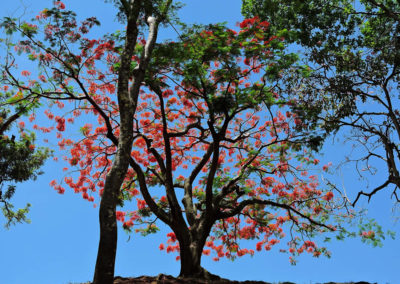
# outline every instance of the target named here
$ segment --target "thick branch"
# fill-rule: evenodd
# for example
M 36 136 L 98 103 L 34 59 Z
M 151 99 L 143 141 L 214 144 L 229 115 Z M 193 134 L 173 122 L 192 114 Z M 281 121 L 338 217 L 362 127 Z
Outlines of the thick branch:
M 166 115 L 162 93 L 160 86 L 153 82 L 148 82 L 152 90 L 158 95 L 160 102 L 161 120 L 162 118 L 163 132 L 164 145 L 166 160 L 165 185 L 168 199 L 171 209 L 173 215 L 176 216 L 178 222 L 183 222 L 183 218 L 178 200 L 175 193 L 174 188 L 172 172 L 172 153 L 169 134 L 168 133 L 168 127 L 166 117 Z
M 193 204 L 192 191 L 192 187 L 193 183 L 197 176 L 208 161 L 210 158 L 213 152 L 214 143 L 211 143 L 208 148 L 207 151 L 204 155 L 200 161 L 193 170 L 188 178 L 185 179 L 184 188 L 184 197 L 182 201 L 185 207 L 186 214 L 189 224 L 192 225 L 194 221 L 196 213 Z
M 2 134 L 8 129 L 10 125 L 20 117 L 22 117 L 21 116 L 25 110 L 26 109 L 21 109 L 20 111 L 14 114 L 6 120 L 4 124 L 1 125 L 0 130 L 0 135 L 4 135 Z
M 366 193 L 362 191 L 358 192 L 358 194 L 355 200 L 352 204 L 352 206 L 355 206 L 361 196 L 361 195 L 368 196 L 368 202 L 369 202 L 372 196 L 376 194 L 376 193 L 384 188 L 390 184 L 390 182 L 388 179 L 386 182 L 379 186 L 369 193 Z
M 139 164 L 137 164 L 131 157 L 129 161 L 131 167 L 133 168 L 137 175 L 137 178 L 139 182 L 139 188 L 142 195 L 147 204 L 152 212 L 161 220 L 167 224 L 170 225 L 172 221 L 171 216 L 158 206 L 153 199 L 150 194 L 147 186 L 145 176 Z

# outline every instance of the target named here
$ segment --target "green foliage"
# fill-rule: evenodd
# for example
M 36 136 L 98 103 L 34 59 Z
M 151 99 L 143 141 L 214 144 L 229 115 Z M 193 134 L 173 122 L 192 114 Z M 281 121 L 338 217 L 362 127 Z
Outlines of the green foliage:
M 271 22 L 271 31 L 290 30 L 286 33 L 285 41 L 298 44 L 304 48 L 304 59 L 307 64 L 290 75 L 286 85 L 289 92 L 295 87 L 299 98 L 296 107 L 301 119 L 313 125 L 321 115 L 329 115 L 322 125 L 328 133 L 338 129 L 340 125 L 337 120 L 354 115 L 357 110 L 357 98 L 365 101 L 368 97 L 366 87 L 362 82 L 372 87 L 379 86 L 384 83 L 392 71 L 391 81 L 396 85 L 399 81 L 398 66 L 400 62 L 400 16 L 395 12 L 400 10 L 400 6 L 398 2 L 386 0 L 378 2 L 367 0 L 360 1 L 360 5 L 356 5 L 352 0 L 334 0 L 329 2 L 320 0 L 305 1 L 295 0 L 284 1 L 270 0 L 243 0 L 242 12 L 245 17 L 259 16 L 263 20 Z M 310 80 L 301 80 L 308 77 Z
M 366 154 L 357 160 L 357 168 L 364 162 L 367 169 L 377 161 L 387 165 L 388 178 L 378 183 L 382 185 L 369 193 L 360 192 L 354 204 L 362 194 L 370 198 L 381 189 L 392 185 L 394 189 L 392 195 L 399 202 L 397 190 L 400 185 L 399 165 L 400 133 L 399 98 L 398 94 L 400 79 L 400 2 L 389 0 L 376 1 L 372 0 L 353 1 L 349 0 L 334 0 L 330 1 L 316 0 L 305 1 L 299 0 L 280 1 L 276 0 L 242 0 L 242 14 L 246 17 L 258 16 L 262 20 L 270 22 L 272 32 L 287 29 L 285 36 L 286 41 L 302 48 L 300 57 L 306 64 L 283 75 L 285 79 L 281 86 L 282 94 L 294 98 L 292 109 L 312 133 L 308 142 L 310 147 L 316 150 L 320 148 L 328 134 L 336 132 L 343 127 L 352 130 L 348 138 L 357 142 Z M 360 235 L 363 241 L 374 246 L 381 246 L 386 234 L 393 237 L 391 231 L 384 234 L 381 227 L 373 220 L 364 221 L 359 226 L 359 233 L 345 231 L 338 235 L 338 239 Z
M 6 183 L 16 183 L 26 181 L 30 179 L 36 180 L 37 175 L 42 174 L 39 170 L 50 153 L 47 149 L 42 149 L 34 150 L 32 142 L 34 141 L 34 135 L 22 137 L 20 141 L 14 141 L 14 136 L 10 139 L 3 136 L 0 139 L 0 202 L 3 213 L 7 220 L 6 227 L 17 222 L 27 222 L 26 215 L 29 211 L 30 203 L 23 209 L 13 211 L 13 205 L 9 202 L 15 192 L 15 186 L 12 184 L 7 186 L 6 192 L 1 192 Z
M 150 15 L 157 16 L 163 15 L 166 8 L 166 1 L 162 0 L 146 0 L 139 2 L 141 6 L 139 16 L 141 18 L 145 18 Z M 118 10 L 117 19 L 122 23 L 126 23 L 127 19 L 127 15 L 132 15 L 131 6 L 128 1 L 112 0 L 105 0 L 105 2 L 109 2 L 114 3 Z M 169 22 L 173 22 L 177 21 L 177 11 L 183 7 L 183 3 L 177 1 L 173 1 L 170 5 L 168 9 L 168 13 L 165 18 L 161 20 L 161 24 L 166 24 Z M 140 25 L 145 25 L 146 21 L 144 20 L 139 21 Z
M 14 141 L 14 138 L 9 139 L 4 137 L 0 140 L 0 169 L 1 173 L 0 182 L 6 182 L 10 181 L 21 182 L 36 177 L 36 171 L 43 162 L 45 156 L 47 156 L 46 151 L 41 149 L 34 151 L 33 144 L 30 143 L 34 140 L 34 135 L 29 136 L 25 136 L 19 141 Z
M 4 204 L 1 208 L 3 214 L 6 219 L 6 222 L 5 227 L 8 228 L 12 225 L 14 225 L 17 223 L 30 223 L 30 221 L 27 217 L 28 212 L 29 214 L 29 209 L 31 205 L 28 202 L 24 209 L 22 208 L 15 211 L 14 210 L 14 206 L 8 201 L 11 199 L 15 192 L 16 187 L 12 185 L 8 185 L 7 189 L 3 194 L 1 190 L 0 192 L 1 193 L 0 198 L 0 202 Z
M 29 222 L 26 215 L 29 211 L 30 204 L 27 204 L 25 208 L 19 209 L 15 211 L 13 206 L 10 201 L 15 193 L 16 188 L 14 184 L 32 179 L 35 180 L 37 176 L 42 173 L 39 170 L 43 163 L 51 154 L 49 150 L 44 148 L 36 148 L 34 144 L 35 138 L 34 133 L 30 133 L 19 127 L 20 138 L 17 140 L 14 134 L 10 138 L 4 134 L 11 129 L 13 123 L 22 116 L 27 114 L 40 105 L 37 101 L 24 100 L 22 97 L 12 97 L 10 91 L 0 94 L 0 181 L 0 199 L 1 209 L 6 220 L 5 228 L 9 228 L 12 224 L 24 222 Z
M 5 17 L 1 23 L 0 21 L 0 28 L 3 28 L 7 36 L 8 35 L 12 35 L 13 33 L 17 31 L 17 27 L 15 23 L 16 21 L 16 19 L 8 17 Z
M 150 234 L 154 234 L 158 232 L 160 229 L 154 224 L 149 224 L 144 228 L 140 228 L 135 230 L 135 232 L 139 233 L 143 236 L 146 236 Z
M 271 29 L 276 30 L 286 29 L 290 31 L 286 35 L 285 39 L 290 42 L 297 42 L 302 45 L 311 46 L 316 46 L 321 45 L 321 42 L 331 45 L 339 44 L 337 39 L 342 37 L 333 37 L 334 35 L 341 36 L 349 35 L 351 32 L 348 28 L 355 28 L 359 21 L 356 17 L 350 17 L 354 10 L 353 5 L 353 1 L 345 0 L 334 0 L 329 2 L 321 0 L 304 1 L 300 0 L 279 1 L 275 0 L 242 0 L 243 4 L 242 8 L 242 12 L 245 17 L 252 17 L 256 15 L 265 20 L 271 22 Z
M 239 106 L 255 107 L 263 101 L 272 104 L 276 103 L 270 90 L 270 86 L 266 86 L 266 81 L 272 83 L 281 78 L 282 70 L 292 67 L 299 58 L 294 54 L 284 52 L 286 44 L 268 29 L 261 29 L 257 27 L 252 27 L 237 34 L 232 30 L 227 28 L 224 23 L 208 25 L 198 25 L 188 26 L 181 24 L 180 42 L 169 42 L 157 45 L 153 52 L 152 63 L 145 81 L 154 81 L 155 74 L 160 74 L 172 68 L 180 70 L 177 80 L 182 80 L 184 84 L 191 86 L 202 93 L 207 95 L 206 99 L 210 112 L 216 115 L 224 114 L 228 115 Z M 234 95 L 227 92 L 220 92 L 221 87 L 229 88 L 229 84 L 237 84 L 246 74 L 240 75 L 243 70 L 243 64 L 237 59 L 241 57 L 243 59 L 257 58 L 258 62 L 262 62 L 265 67 L 259 72 L 263 74 L 261 82 L 236 91 Z M 212 77 L 209 76 L 211 70 Z

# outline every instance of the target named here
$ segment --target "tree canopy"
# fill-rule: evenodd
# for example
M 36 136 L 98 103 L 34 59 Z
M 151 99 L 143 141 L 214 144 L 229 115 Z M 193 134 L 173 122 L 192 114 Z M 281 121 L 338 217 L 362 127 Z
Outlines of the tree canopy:
M 29 203 L 23 208 L 14 211 L 14 206 L 11 202 L 11 199 L 15 193 L 16 189 L 15 183 L 23 182 L 31 179 L 35 180 L 38 174 L 41 174 L 40 168 L 50 153 L 48 149 L 40 148 L 35 148 L 35 134 L 25 129 L 25 124 L 22 120 L 15 126 L 17 122 L 22 116 L 26 116 L 31 113 L 32 109 L 38 106 L 35 101 L 25 100 L 21 100 L 23 95 L 15 89 L 9 89 L 7 85 L 2 85 L 0 95 L 0 192 L 0 200 L 2 212 L 6 220 L 5 225 L 7 229 L 12 224 L 20 222 L 29 222 L 27 215 L 30 205 Z M 0 82 L 4 81 L 0 77 Z M 16 135 L 19 136 L 16 140 Z
M 382 189 L 390 189 L 394 199 L 399 203 L 398 190 L 400 183 L 399 167 L 400 155 L 400 118 L 399 107 L 400 103 L 398 94 L 400 74 L 399 67 L 400 53 L 399 49 L 400 9 L 399 3 L 390 0 L 386 1 L 364 0 L 357 2 L 344 0 L 330 1 L 275 1 L 244 0 L 242 10 L 245 16 L 258 16 L 271 22 L 275 28 L 288 30 L 288 41 L 299 44 L 304 48 L 303 58 L 312 70 L 308 78 L 294 76 L 286 91 L 298 93 L 300 106 L 297 112 L 306 122 L 316 123 L 328 133 L 342 129 L 350 129 L 349 139 L 358 145 L 366 155 L 349 158 L 355 162 L 358 173 L 363 176 L 367 173 L 374 175 L 380 167 L 387 172 L 387 177 L 369 191 L 360 190 L 353 201 L 354 205 L 361 196 L 371 197 Z

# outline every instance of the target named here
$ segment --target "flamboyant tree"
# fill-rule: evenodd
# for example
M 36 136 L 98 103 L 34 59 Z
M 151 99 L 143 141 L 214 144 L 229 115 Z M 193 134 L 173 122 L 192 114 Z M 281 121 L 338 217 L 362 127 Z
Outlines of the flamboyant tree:
M 54 122 L 60 149 L 69 151 L 64 160 L 79 171 L 79 177 L 68 176 L 62 182 L 52 181 L 52 185 L 62 194 L 65 189 L 64 183 L 90 202 L 95 200 L 94 191 L 101 195 L 100 212 L 101 236 L 94 283 L 112 283 L 116 244 L 116 219 L 122 221 L 124 228 L 148 234 L 157 231 L 156 220 L 160 220 L 170 227 L 167 252 L 178 251 L 181 264 L 180 276 L 208 278 L 210 274 L 201 267 L 201 255 L 211 253 L 206 247 L 216 250 L 216 260 L 222 257 L 232 258 L 264 249 L 268 250 L 288 234 L 288 251 L 293 257 L 306 251 L 316 256 L 330 253 L 323 247 L 318 247 L 311 239 L 318 234 L 328 232 L 345 233 L 337 224 L 338 219 L 351 218 L 354 214 L 335 202 L 332 191 L 320 188 L 317 177 L 305 170 L 318 164 L 311 151 L 319 146 L 319 140 L 289 107 L 296 103 L 296 96 L 288 99 L 278 95 L 284 69 L 307 74 L 307 67 L 295 66 L 296 56 L 284 52 L 284 33 L 271 34 L 268 22 L 253 18 L 242 21 L 239 33 L 220 25 L 184 27 L 178 42 L 155 43 L 158 25 L 165 19 L 171 1 L 121 1 L 119 7 L 128 24 L 126 33 L 117 33 L 98 39 L 88 38 L 88 31 L 97 22 L 93 17 L 78 25 L 72 12 L 63 10 L 62 4 L 37 16 L 37 25 L 6 20 L 3 25 L 9 32 L 20 31 L 24 38 L 15 47 L 39 63 L 40 75 L 22 71 L 28 83 L 21 82 L 15 74 L 15 64 L 4 65 L 6 84 L 20 90 L 24 98 L 50 99 L 57 107 L 70 109 L 59 116 L 57 110 L 45 109 L 45 115 Z M 69 123 L 80 124 L 81 139 L 76 140 L 64 135 Z M 239 247 L 239 239 L 259 239 L 254 250 Z M 149 36 L 145 39 L 140 24 L 147 18 Z M 134 207 L 126 212 L 116 211 L 116 205 Z M 34 129 L 49 132 L 52 128 L 34 125 Z M 370 232 L 364 238 L 375 239 L 380 235 Z M 44 28 L 45 39 L 40 39 L 39 26 Z
M 90 40 L 85 36 L 93 26 L 99 24 L 96 18 L 90 18 L 78 24 L 74 12 L 65 10 L 65 5 L 60 1 L 55 1 L 53 9 L 45 9 L 33 20 L 37 23 L 19 22 L 15 19 L 5 18 L 2 25 L 7 34 L 21 33 L 22 38 L 15 47 L 15 51 L 28 53 L 31 60 L 38 61 L 39 65 L 39 72 L 37 80 L 28 78 L 26 83 L 20 80 L 13 72 L 16 65 L 12 55 L 8 53 L 8 59 L 3 67 L 4 85 L 16 87 L 21 100 L 37 100 L 45 98 L 50 99 L 61 107 L 63 100 L 81 102 L 85 105 L 89 104 L 101 114 L 109 132 L 108 136 L 115 146 L 114 157 L 104 177 L 101 203 L 99 212 L 100 224 L 100 241 L 93 283 L 113 283 L 117 237 L 116 214 L 116 207 L 119 201 L 120 188 L 129 166 L 129 160 L 133 138 L 133 119 L 136 109 L 139 91 L 156 41 L 159 25 L 165 20 L 172 1 L 121 0 L 114 1 L 120 11 L 119 16 L 127 25 L 123 35 L 122 46 L 116 48 L 111 40 Z M 115 136 L 112 132 L 110 118 L 106 110 L 102 110 L 98 105 L 107 104 L 107 99 L 99 97 L 91 87 L 86 89 L 87 75 L 91 76 L 95 61 L 101 61 L 105 51 L 118 51 L 118 55 L 106 60 L 119 62 L 118 72 L 112 72 L 117 82 L 103 82 L 104 90 L 117 95 L 115 105 L 118 106 L 118 119 L 119 135 Z M 148 31 L 147 42 L 142 44 L 137 66 L 132 69 L 132 57 L 135 53 L 140 33 Z M 60 133 L 65 130 L 65 119 L 61 117 L 55 117 L 57 124 L 56 128 Z M 31 71 L 22 71 L 21 76 L 30 77 Z M 99 74 L 98 80 L 103 80 Z M 42 34 L 39 27 L 44 29 Z M 97 49 L 92 49 L 95 44 Z M 45 131 L 50 129 L 41 129 Z
M 180 35 L 180 42 L 167 43 L 156 48 L 153 60 L 157 61 L 156 70 L 149 69 L 148 77 L 145 81 L 150 92 L 145 92 L 138 119 L 136 146 L 144 150 L 131 153 L 145 170 L 132 163 L 138 181 L 134 187 L 139 187 L 145 202 L 138 199 L 138 211 L 130 213 L 124 226 L 128 227 L 152 213 L 171 228 L 167 248 L 162 243 L 159 248 L 179 252 L 178 258 L 181 262 L 180 277 L 208 277 L 212 276 L 201 267 L 201 254 L 210 254 L 208 247 L 216 252 L 215 260 L 225 257 L 232 259 L 264 249 L 269 250 L 285 236 L 284 228 L 289 227 L 288 251 L 294 256 L 306 251 L 311 252 L 316 256 L 328 253 L 325 248 L 319 248 L 310 239 L 314 234 L 329 231 L 335 231 L 335 227 L 327 224 L 330 215 L 339 215 L 339 207 L 333 202 L 333 192 L 321 192 L 316 176 L 305 171 L 305 165 L 318 164 L 318 160 L 313 159 L 309 148 L 315 145 L 315 139 L 309 136 L 300 119 L 288 110 L 287 106 L 296 103 L 296 99 L 282 100 L 274 91 L 279 85 L 280 70 L 290 68 L 295 59 L 294 55 L 284 53 L 283 37 L 269 33 L 269 23 L 253 18 L 240 22 L 240 31 L 236 32 L 219 25 L 192 28 Z M 253 250 L 240 247 L 239 239 L 259 239 Z M 156 199 L 151 197 L 149 188 L 154 186 L 154 192 L 161 187 L 166 194 Z M 151 221 L 141 232 L 146 233 L 157 229 Z M 140 172 L 147 173 L 147 183 L 140 181 Z M 301 67 L 292 70 L 304 71 Z
M 361 0 L 357 2 L 346 0 L 323 1 L 319 0 L 307 1 L 243 0 L 242 13 L 248 17 L 257 15 L 264 19 L 270 21 L 276 29 L 287 28 L 290 32 L 289 41 L 295 42 L 303 47 L 304 57 L 312 68 L 309 78 L 294 76 L 288 89 L 299 94 L 299 107 L 296 112 L 310 123 L 317 123 L 328 133 L 341 129 L 351 132 L 347 139 L 365 154 L 349 156 L 347 160 L 355 162 L 355 167 L 360 177 L 365 177 L 368 172 L 371 177 L 379 170 L 387 172 L 386 178 L 375 183 L 374 179 L 370 179 L 371 188 L 367 191 L 359 190 L 351 204 L 356 204 L 360 197 L 365 196 L 370 200 L 372 196 L 384 189 L 391 191 L 391 195 L 397 203 L 400 202 L 398 191 L 400 184 L 400 112 L 399 106 L 400 54 L 400 5 L 398 1 L 386 0 Z

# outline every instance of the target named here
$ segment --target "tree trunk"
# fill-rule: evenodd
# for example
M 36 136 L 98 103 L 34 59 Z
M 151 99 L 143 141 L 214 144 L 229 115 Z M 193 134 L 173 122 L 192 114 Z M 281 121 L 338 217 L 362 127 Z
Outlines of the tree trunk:
M 97 258 L 94 277 L 93 284 L 109 284 L 113 283 L 114 277 L 115 259 L 116 255 L 117 243 L 117 231 L 116 210 L 116 206 L 115 202 L 110 202 L 111 200 L 105 196 L 106 193 L 104 193 L 100 204 L 99 216 L 100 224 L 100 238 Z
M 128 168 L 128 162 L 132 141 L 129 131 L 127 131 L 123 134 L 121 134 L 119 141 L 118 149 L 110 171 L 107 175 L 103 193 L 100 204 L 99 214 L 100 228 L 100 239 L 94 277 L 93 284 L 112 284 L 114 279 L 114 272 L 117 243 L 117 230 L 116 209 L 121 186 Z
M 131 157 L 131 153 L 133 138 L 133 119 L 136 109 L 137 97 L 144 74 L 139 80 L 136 76 L 132 86 L 135 90 L 130 97 L 129 81 L 131 58 L 133 54 L 137 38 L 138 30 L 136 24 L 140 6 L 140 1 L 132 1 L 137 5 L 131 9 L 132 16 L 126 10 L 128 21 L 124 51 L 121 57 L 121 66 L 118 75 L 118 89 L 117 93 L 120 116 L 120 135 L 117 139 L 113 134 L 107 135 L 117 147 L 117 151 L 110 170 L 107 174 L 99 211 L 100 231 L 100 239 L 93 282 L 93 284 L 112 284 L 114 281 L 114 273 L 117 244 L 117 230 L 116 209 L 119 199 L 120 189 L 126 175 L 129 165 L 129 160 Z M 112 133 L 112 128 L 107 130 Z
M 133 123 L 132 124 L 133 111 L 121 111 L 121 132 L 118 142 L 118 148 L 111 168 L 106 177 L 103 194 L 101 200 L 99 212 L 100 230 L 100 239 L 96 264 L 93 284 L 112 284 L 114 279 L 114 271 L 117 243 L 117 230 L 116 209 L 119 199 L 120 189 L 126 175 L 128 169 L 133 137 L 132 135 Z
M 180 254 L 181 268 L 179 276 L 181 278 L 193 278 L 200 279 L 215 280 L 220 279 L 220 277 L 209 272 L 201 266 L 201 259 L 206 240 L 209 234 L 209 230 L 205 230 L 208 232 L 191 232 L 192 237 L 180 238 L 178 237 L 180 248 Z
M 197 278 L 204 278 L 204 270 L 201 266 L 201 252 L 199 252 L 199 250 L 196 246 L 196 244 L 188 244 L 190 245 L 186 245 L 180 246 L 180 254 L 181 268 L 180 272 L 179 277 L 186 278 L 190 277 Z

